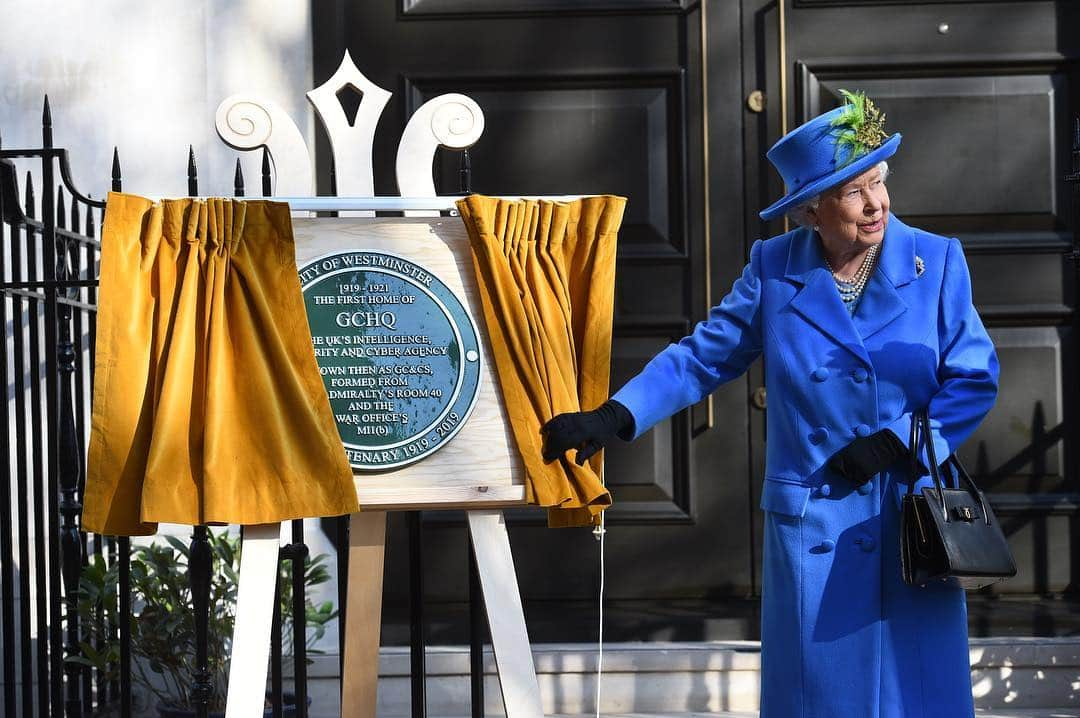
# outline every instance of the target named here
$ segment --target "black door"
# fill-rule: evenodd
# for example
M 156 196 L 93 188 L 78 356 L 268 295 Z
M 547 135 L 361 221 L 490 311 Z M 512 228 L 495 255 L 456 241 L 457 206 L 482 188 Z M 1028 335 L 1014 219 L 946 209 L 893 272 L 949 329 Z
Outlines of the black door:
M 886 111 L 888 132 L 902 131 L 903 143 L 890 164 L 889 188 L 893 211 L 911 225 L 962 239 L 972 275 L 974 299 L 996 345 L 1001 364 L 1001 385 L 997 405 L 959 454 L 989 494 L 1006 529 L 1020 568 L 1017 578 L 970 602 L 973 634 L 1058 634 L 1076 630 L 1077 613 L 1057 598 L 1075 594 L 1080 570 L 1078 508 L 1075 269 L 1066 258 L 1073 215 L 1064 175 L 1068 174 L 1072 119 L 1080 109 L 1077 63 L 1080 23 L 1075 2 L 853 2 L 845 0 L 743 0 L 744 97 L 761 90 L 764 106 L 755 99 L 746 127 L 747 224 L 764 237 L 784 230 L 781 221 L 762 226 L 755 213 L 782 193 L 779 179 L 763 159 L 765 150 L 785 131 L 840 103 L 839 88 L 864 90 Z M 763 419 L 754 415 L 754 457 L 761 456 Z
M 395 93 L 380 123 L 375 153 L 377 194 L 395 194 L 393 155 L 406 118 L 423 102 L 444 92 L 463 92 L 477 101 L 485 113 L 485 134 L 471 152 L 472 190 L 490 194 L 616 193 L 629 197 L 619 246 L 613 390 L 662 347 L 684 335 L 722 295 L 746 260 L 743 224 L 739 3 L 699 4 L 673 0 L 404 0 L 400 2 L 313 3 L 317 84 L 333 73 L 346 47 L 367 77 Z M 750 596 L 753 584 L 747 383 L 745 379 L 724 388 L 710 400 L 665 422 L 635 443 L 609 451 L 605 473 L 617 503 L 607 516 L 607 638 L 624 639 L 748 636 L 756 631 Z M 598 543 L 588 530 L 548 530 L 540 510 L 511 510 L 511 540 L 533 641 L 580 641 L 594 638 L 598 584 Z M 461 513 L 424 513 L 425 586 L 433 640 L 463 640 L 467 544 Z M 402 521 L 392 517 L 386 586 L 386 640 L 403 640 L 407 536 Z M 445 194 L 459 191 L 459 156 L 445 152 L 435 163 L 436 186 Z M 323 141 L 318 154 L 321 185 L 329 190 L 328 153 Z M 717 97 L 709 106 L 707 126 L 702 104 L 706 94 Z
M 472 190 L 492 194 L 616 193 L 629 197 L 618 256 L 613 390 L 660 348 L 683 335 L 723 296 L 745 263 L 751 241 L 783 231 L 782 223 L 762 224 L 756 213 L 783 192 L 763 153 L 784 131 L 837 103 L 839 88 L 864 88 L 888 113 L 888 126 L 905 134 L 889 183 L 895 212 L 912 225 L 961 238 L 972 269 L 976 302 L 994 338 L 1003 367 L 997 407 L 960 454 L 990 492 L 1007 528 L 1022 574 L 995 592 L 1016 600 L 974 596 L 971 613 L 974 633 L 1062 633 L 1075 629 L 1076 617 L 1059 598 L 1075 590 L 1078 573 L 1076 418 L 1074 268 L 1065 259 L 1070 200 L 1061 178 L 1068 169 L 1068 119 L 1077 113 L 1078 4 L 1063 1 L 991 2 L 855 0 L 630 0 L 411 0 L 353 3 L 313 3 L 317 84 L 333 73 L 346 47 L 368 77 L 395 93 L 380 124 L 375 153 L 377 194 L 394 194 L 393 155 L 406 118 L 424 101 L 447 91 L 470 94 L 486 112 L 486 132 L 472 151 Z M 761 483 L 766 397 L 760 362 L 710 399 L 664 422 L 638 441 L 609 451 L 606 474 L 615 496 L 607 537 L 606 636 L 609 640 L 756 638 Z M 511 540 L 533 641 L 585 641 L 594 637 L 599 576 L 597 543 L 587 530 L 548 530 L 538 510 L 511 510 Z M 460 513 L 424 514 L 425 586 L 432 641 L 464 641 L 467 541 Z M 386 584 L 385 641 L 405 641 L 407 534 L 399 517 L 392 517 Z M 459 156 L 447 152 L 435 162 L 436 187 L 446 194 L 459 189 Z M 321 187 L 329 191 L 329 154 L 321 137 L 317 160 Z

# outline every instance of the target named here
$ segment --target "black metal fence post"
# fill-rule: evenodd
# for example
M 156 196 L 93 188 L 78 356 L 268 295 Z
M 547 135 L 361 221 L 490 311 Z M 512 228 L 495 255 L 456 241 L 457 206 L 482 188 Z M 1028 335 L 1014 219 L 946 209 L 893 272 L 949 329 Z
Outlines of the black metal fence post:
M 77 591 L 82 567 L 82 546 L 78 526 L 81 504 L 76 495 L 82 463 L 75 425 L 72 385 L 76 359 L 71 327 L 72 313 L 71 306 L 62 300 L 70 299 L 69 291 L 58 287 L 49 295 L 56 295 L 58 321 L 59 425 L 59 457 L 58 470 L 61 495 L 59 507 L 62 522 L 61 527 L 63 562 L 63 577 L 66 611 L 66 637 L 64 656 L 78 655 L 80 641 Z M 80 689 L 82 670 L 76 663 L 65 662 L 65 671 L 67 679 L 65 709 L 67 718 L 82 716 L 82 695 Z M 56 254 L 55 279 L 60 282 L 70 281 L 68 239 L 57 237 L 54 244 Z M 57 188 L 57 213 L 59 228 L 66 229 L 64 221 L 65 209 L 63 188 Z
M 35 607 L 38 642 L 37 660 L 38 682 L 38 705 L 42 718 L 50 716 L 50 659 L 48 605 L 48 593 L 49 577 L 46 572 L 46 554 L 48 546 L 46 534 L 48 524 L 45 459 L 45 443 L 42 431 L 33 431 L 32 438 L 35 532 L 35 577 L 36 603 Z M 44 306 L 32 291 L 29 306 L 31 316 L 30 329 L 30 383 L 33 388 L 31 406 L 31 423 L 35 428 L 44 425 L 40 393 L 42 359 L 40 346 L 43 332 L 48 332 L 48 324 L 42 325 Z M 28 278 L 32 281 L 40 279 L 38 256 L 33 230 L 26 226 Z M 25 216 L 32 222 L 36 217 L 36 203 L 32 173 L 26 173 Z
M 484 629 L 487 625 L 484 613 L 484 605 L 471 534 L 468 540 L 468 591 L 469 613 L 471 711 L 472 718 L 484 718 L 484 665 L 483 661 Z M 471 159 L 468 149 L 464 149 L 460 154 L 459 175 L 459 192 L 463 195 L 471 194 Z
M 208 663 L 208 636 L 210 601 L 210 586 L 212 578 L 212 556 L 208 536 L 208 529 L 204 524 L 193 527 L 188 566 L 196 633 L 196 646 L 195 667 L 190 697 L 198 718 L 207 718 L 210 701 L 213 697 L 213 685 Z M 189 146 L 188 171 L 188 196 L 198 197 L 198 184 L 197 169 L 193 146 Z
M 279 568 L 275 568 L 275 583 L 273 617 L 271 631 L 271 702 L 272 718 L 282 718 L 283 714 L 282 637 L 282 629 L 280 573 Z M 283 557 L 283 553 L 279 550 L 277 567 L 279 567 Z
M 350 538 L 349 526 L 350 522 L 350 516 L 342 516 L 335 519 L 336 535 L 336 551 L 338 586 L 337 591 L 339 611 L 338 618 L 338 669 L 343 686 L 344 676 L 345 637 L 347 621 L 347 589 L 349 580 L 348 559 L 348 550 Z
M 19 624 L 22 628 L 19 641 L 21 698 L 24 714 L 33 706 L 33 662 L 30 631 L 26 629 L 31 625 L 29 526 L 31 516 L 28 480 L 18 480 L 17 487 L 16 513 L 18 526 L 19 572 Z M 14 299 L 12 303 L 13 312 L 11 319 L 13 343 L 11 360 L 14 370 L 12 377 L 3 377 L 5 387 L 11 382 L 14 386 L 15 414 L 15 437 L 27 436 L 26 418 L 27 366 L 24 326 L 24 316 L 31 323 L 36 315 L 29 311 L 22 300 Z M 26 233 L 27 246 L 32 246 L 30 229 L 13 225 L 10 229 L 10 271 L 4 272 L 0 265 L 0 280 L 7 279 L 18 282 L 24 280 L 22 242 L 24 229 Z M 29 477 L 26 446 L 9 440 L 8 448 L 16 453 L 15 470 L 18 477 Z M 6 305 L 0 313 L 0 322 L 7 326 Z M 11 437 L 10 429 L 5 416 L 4 436 Z M 4 193 L 0 191 L 0 217 L 3 213 Z M 17 193 L 12 192 L 7 201 L 18 202 Z M 4 481 L 10 483 L 6 463 Z M 6 356 L 2 373 L 6 374 L 7 364 Z M 10 655 L 14 655 L 14 649 L 9 647 Z M 4 258 L 0 252 L 0 263 Z
M 59 378 L 54 362 L 57 356 L 57 298 L 55 290 L 56 272 L 55 257 L 48 254 L 55 251 L 57 237 L 56 230 L 56 210 L 53 192 L 56 187 L 52 152 L 53 145 L 50 107 L 47 95 L 44 102 L 42 126 L 43 143 L 42 182 L 42 232 L 43 266 L 46 284 L 45 299 L 45 326 L 46 356 L 50 368 L 46 373 L 46 403 L 48 436 L 55 437 L 58 433 L 58 390 Z M 59 486 L 59 442 L 50 440 L 47 447 L 48 499 L 48 517 L 55 522 L 49 533 L 49 565 L 54 568 L 49 573 L 49 601 L 50 623 L 49 627 L 51 692 L 52 711 L 58 716 L 64 715 L 64 671 L 63 616 L 61 610 L 61 588 L 60 584 L 62 561 L 61 551 L 62 529 L 60 525 Z
M 2 638 L 5 651 L 12 651 L 15 644 L 15 618 L 13 601 L 8 600 L 8 596 L 14 596 L 14 552 L 12 531 L 5 530 L 0 533 L 0 593 L 5 599 L 0 607 L 0 623 L 2 623 Z M 5 661 L 3 668 L 4 689 L 3 702 L 5 715 L 15 715 L 16 710 L 15 661 Z M 6 459 L 0 468 L 0 507 L 5 523 L 9 522 L 12 515 L 12 509 L 10 463 Z M 0 381 L 6 389 L 8 385 L 7 366 L 7 338 L 0 350 Z M 11 435 L 6 407 L 0 419 L 0 429 L 6 438 Z M 8 319 L 6 301 L 0 301 L 0 322 L 6 327 Z M 0 280 L 4 277 L 5 272 L 2 252 L 0 252 Z M 0 215 L 4 207 L 0 204 Z
M 132 711 L 131 646 L 130 624 L 131 618 L 130 567 L 130 539 L 125 536 L 118 538 L 117 543 L 119 584 L 118 589 L 118 629 L 120 648 L 119 664 L 120 682 L 119 688 L 121 718 L 130 718 Z M 114 146 L 114 150 L 111 171 L 111 191 L 116 192 L 123 192 L 121 164 L 118 153 L 118 148 Z
M 410 590 L 411 694 L 411 714 L 413 718 L 426 718 L 426 681 L 425 638 L 423 571 L 422 529 L 419 511 L 409 511 L 408 515 L 410 557 L 409 564 Z
M 471 535 L 468 541 L 468 567 L 469 587 L 468 594 L 469 606 L 470 646 L 471 712 L 472 718 L 484 718 L 484 671 L 483 652 L 484 638 L 483 629 L 486 625 L 486 618 L 484 614 L 484 603 Z
M 190 696 L 198 718 L 207 718 L 209 705 L 213 695 L 213 686 L 208 665 L 208 641 L 209 601 L 212 559 L 206 525 L 194 526 L 190 549 L 188 569 L 192 598 L 196 636 L 196 645 L 195 668 Z
M 291 560 L 293 640 L 293 657 L 295 709 L 297 718 L 307 718 L 307 675 L 306 634 L 306 600 L 304 587 L 305 575 L 305 560 L 309 552 L 308 548 L 304 542 L 303 520 L 293 520 L 292 525 L 292 542 L 287 546 Z
M 95 313 L 89 313 L 80 308 L 73 316 L 73 336 L 75 340 L 75 353 L 79 357 L 78 370 L 74 373 L 75 395 L 76 436 L 80 438 L 87 436 L 86 415 L 86 386 L 93 379 L 93 337 L 95 329 Z M 99 707 L 107 697 L 104 670 L 100 668 L 83 667 L 83 710 L 92 715 L 95 710 L 95 697 Z M 92 245 L 74 241 L 70 245 L 73 277 L 81 280 L 84 268 L 93 266 L 94 250 Z M 82 567 L 86 567 L 92 554 L 95 560 L 104 558 L 104 536 L 92 535 L 79 531 L 82 542 Z M 80 233 L 89 240 L 95 240 L 95 228 L 93 207 L 86 206 L 85 222 L 81 222 L 77 209 L 78 203 L 72 202 L 72 226 L 76 233 Z M 103 603 L 93 612 L 93 623 L 104 627 L 106 619 L 105 609 Z M 83 303 L 83 288 L 74 287 L 75 297 L 80 304 L 93 305 L 91 288 L 86 290 L 87 301 Z M 85 485 L 85 467 L 79 476 L 80 480 L 77 487 L 77 496 L 83 496 Z M 100 636 L 95 646 L 99 651 L 105 649 L 104 638 Z M 83 454 L 83 446 L 80 440 L 80 459 Z M 91 374 L 85 373 L 88 362 Z M 89 342 L 83 344 L 89 334 Z

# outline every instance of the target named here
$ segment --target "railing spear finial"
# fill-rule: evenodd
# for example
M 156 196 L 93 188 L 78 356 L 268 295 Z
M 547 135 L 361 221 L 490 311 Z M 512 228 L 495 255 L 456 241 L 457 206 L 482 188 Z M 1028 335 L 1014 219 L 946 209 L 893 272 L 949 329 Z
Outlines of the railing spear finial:
M 121 167 L 118 152 L 118 148 L 114 146 L 111 175 L 112 185 L 112 191 L 117 192 L 122 191 L 122 184 Z
M 271 166 L 269 150 L 266 146 L 263 147 L 261 173 L 262 171 L 262 196 L 271 196 L 273 193 L 271 183 Z
M 237 157 L 234 176 L 234 196 L 239 197 L 244 197 L 244 181 L 240 159 Z
M 48 95 L 45 93 L 43 106 L 42 123 L 43 148 L 52 148 L 53 141 L 52 130 L 52 123 L 51 110 Z
M 193 197 L 198 195 L 198 185 L 196 161 L 192 145 L 189 145 L 188 172 L 188 195 Z
M 25 204 L 25 213 L 28 218 L 33 219 L 36 217 L 35 204 L 35 193 L 34 191 L 33 176 L 29 169 L 26 173 Z

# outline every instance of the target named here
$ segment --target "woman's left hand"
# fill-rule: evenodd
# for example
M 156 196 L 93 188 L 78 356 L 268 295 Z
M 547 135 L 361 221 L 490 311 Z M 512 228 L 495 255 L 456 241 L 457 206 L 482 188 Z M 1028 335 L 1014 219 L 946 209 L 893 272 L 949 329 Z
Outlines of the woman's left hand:
M 908 449 L 892 431 L 885 429 L 865 437 L 859 437 L 831 457 L 826 464 L 829 468 L 857 486 L 866 483 L 876 474 L 907 454 Z

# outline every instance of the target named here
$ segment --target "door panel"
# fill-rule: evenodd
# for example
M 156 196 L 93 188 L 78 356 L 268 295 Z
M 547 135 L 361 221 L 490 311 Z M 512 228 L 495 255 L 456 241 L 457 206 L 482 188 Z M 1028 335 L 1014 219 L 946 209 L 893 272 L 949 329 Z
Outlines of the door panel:
M 814 66 L 798 63 L 797 76 L 806 98 L 801 115 L 808 118 L 838 104 L 839 88 L 856 87 L 865 90 L 886 112 L 889 131 L 901 130 L 905 140 L 890 163 L 897 171 L 889 180 L 890 193 L 905 216 L 923 218 L 920 227 L 969 232 L 1035 231 L 1064 226 L 1066 218 L 1059 215 L 1057 198 L 1063 193 L 1062 153 L 1056 151 L 1066 125 L 1064 74 L 1053 65 L 1032 69 L 1033 74 L 1018 75 L 1008 66 L 964 68 L 964 76 L 947 76 L 960 68 L 935 65 L 931 76 L 917 77 L 931 68 L 918 63 L 880 67 L 872 78 L 856 65 Z
M 683 71 L 676 69 L 661 73 L 587 76 L 530 76 L 521 74 L 497 80 L 473 77 L 407 78 L 410 115 L 424 102 L 446 92 L 460 92 L 473 98 L 485 112 L 485 130 L 481 141 L 470 151 L 475 191 L 505 194 L 570 194 L 602 191 L 634 198 L 628 205 L 619 238 L 621 256 L 684 258 L 686 250 L 684 197 L 686 193 Z M 456 191 L 461 166 L 457 152 L 442 152 L 436 170 L 436 186 Z

